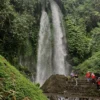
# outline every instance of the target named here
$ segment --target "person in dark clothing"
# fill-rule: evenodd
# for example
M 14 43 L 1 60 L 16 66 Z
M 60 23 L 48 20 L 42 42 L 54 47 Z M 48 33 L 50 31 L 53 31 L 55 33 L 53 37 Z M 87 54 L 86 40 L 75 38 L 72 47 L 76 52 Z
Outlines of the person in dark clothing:
M 96 82 L 97 84 L 97 89 L 100 90 L 100 77 L 99 76 Z
M 79 85 L 78 84 L 78 74 L 76 72 L 74 76 L 76 84 L 75 86 Z
M 98 73 L 94 73 L 96 77 L 97 80 L 98 78 L 99 76 L 100 78 L 100 74 Z

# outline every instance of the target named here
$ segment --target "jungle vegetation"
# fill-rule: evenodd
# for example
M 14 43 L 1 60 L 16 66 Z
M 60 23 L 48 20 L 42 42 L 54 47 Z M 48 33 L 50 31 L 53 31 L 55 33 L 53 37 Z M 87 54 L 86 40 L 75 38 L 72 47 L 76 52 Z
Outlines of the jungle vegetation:
M 32 52 L 34 56 L 35 61 L 36 60 L 37 54 L 38 36 L 40 19 L 41 13 L 41 2 L 36 0 L 1 0 L 0 3 L 0 54 L 2 55 L 9 61 L 14 65 L 18 64 L 18 58 L 20 54 L 25 54 L 30 55 Z M 79 0 L 61 0 L 60 4 L 58 5 L 60 6 L 64 16 L 64 19 L 66 31 L 66 36 L 68 43 L 68 47 L 70 58 L 70 62 L 71 62 L 73 66 L 77 66 L 82 63 L 90 57 L 94 55 L 95 53 L 100 51 L 100 4 L 99 0 L 83 0 L 85 1 Z M 27 50 L 26 44 L 28 38 L 32 46 L 29 46 Z M 56 1 L 59 3 L 60 0 Z M 45 2 L 45 1 L 46 0 L 42 1 Z
M 65 11 L 64 12 L 64 18 L 66 30 L 66 37 L 68 40 L 68 45 L 69 53 L 71 57 L 71 61 L 73 62 L 73 66 L 74 66 L 78 69 L 85 72 L 88 70 L 92 71 L 93 72 L 99 72 L 100 74 L 99 68 L 100 70 L 100 65 L 98 59 L 100 59 L 99 55 L 100 53 L 100 20 L 100 2 L 97 0 L 83 0 L 85 1 L 79 0 L 62 0 L 64 7 Z M 87 62 L 89 63 L 86 63 Z
M 66 32 L 67 45 L 70 58 L 70 63 L 77 69 L 81 72 L 89 70 L 95 72 L 100 72 L 100 62 L 99 64 L 100 58 L 100 1 L 98 0 L 54 0 L 57 1 L 63 13 L 64 17 L 64 21 Z M 38 34 L 39 30 L 41 13 L 41 9 L 42 9 L 40 0 L 0 0 L 0 55 L 4 56 L 12 65 L 17 66 L 18 66 L 18 62 L 20 54 L 25 55 L 29 55 L 33 54 L 34 56 L 35 62 L 37 57 Z M 26 43 L 28 41 L 32 44 L 27 47 Z M 48 2 L 46 6 L 49 6 Z M 49 9 L 46 10 L 50 10 L 50 7 Z M 83 74 L 85 73 L 80 73 Z

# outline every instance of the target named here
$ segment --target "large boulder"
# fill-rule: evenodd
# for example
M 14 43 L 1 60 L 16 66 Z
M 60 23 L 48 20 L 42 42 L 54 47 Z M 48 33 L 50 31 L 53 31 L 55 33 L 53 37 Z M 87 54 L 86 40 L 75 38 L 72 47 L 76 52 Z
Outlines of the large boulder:
M 64 92 L 64 91 L 66 88 L 66 81 L 69 79 L 67 77 L 63 75 L 60 75 L 56 74 L 58 75 L 53 75 L 48 79 L 46 81 L 41 88 L 44 92 L 45 93 L 60 93 Z

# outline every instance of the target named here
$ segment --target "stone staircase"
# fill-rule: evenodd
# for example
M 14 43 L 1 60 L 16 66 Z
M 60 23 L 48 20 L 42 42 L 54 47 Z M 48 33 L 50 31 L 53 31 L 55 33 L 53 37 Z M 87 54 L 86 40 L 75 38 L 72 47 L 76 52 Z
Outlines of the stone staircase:
M 52 75 L 44 84 L 41 88 L 46 96 L 50 99 L 48 100 L 100 100 L 100 90 L 97 90 L 96 85 L 97 84 L 93 84 L 92 82 L 86 82 L 88 81 L 84 78 L 82 78 L 78 79 L 78 83 L 77 87 L 76 84 L 75 79 L 69 79 L 65 76 L 61 75 Z M 66 99 L 58 99 L 59 97 L 62 98 L 64 97 Z M 78 99 L 74 99 L 76 98 L 78 97 Z
M 65 97 L 66 96 L 70 96 L 68 95 L 73 96 L 78 96 L 76 95 L 81 96 L 96 96 L 97 95 L 98 97 L 99 93 L 98 95 L 98 90 L 96 88 L 96 84 L 94 84 L 90 82 L 88 82 L 84 79 L 80 79 L 78 80 L 78 84 L 76 87 L 75 80 L 70 80 L 66 82 L 66 88 L 64 92 Z M 97 93 L 97 94 L 96 95 L 96 93 Z

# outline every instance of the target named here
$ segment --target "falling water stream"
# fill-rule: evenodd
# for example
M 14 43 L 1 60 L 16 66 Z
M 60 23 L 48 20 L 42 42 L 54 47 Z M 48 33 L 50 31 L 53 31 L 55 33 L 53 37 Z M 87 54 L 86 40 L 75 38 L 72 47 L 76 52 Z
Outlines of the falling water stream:
M 52 14 L 53 25 L 54 31 L 53 35 L 54 39 L 54 51 L 53 49 L 54 53 L 53 52 L 54 56 L 53 61 L 54 74 L 61 74 L 65 75 L 69 73 L 65 71 L 68 71 L 69 69 L 66 70 L 66 61 L 67 51 L 66 47 L 65 32 L 63 22 L 62 16 L 63 17 L 60 9 L 56 2 L 53 0 L 49 0 L 50 2 Z
M 38 51 L 37 68 L 37 73 L 36 82 L 38 82 L 42 85 L 50 75 L 54 74 L 58 74 L 67 75 L 69 74 L 69 63 L 67 61 L 67 51 L 66 44 L 67 46 L 66 42 L 65 31 L 63 21 L 63 16 L 59 7 L 55 1 L 53 0 L 49 0 L 51 6 L 52 20 L 53 31 L 51 35 L 51 33 L 49 19 L 47 12 L 44 10 L 42 10 L 42 14 L 41 18 L 40 27 L 39 37 L 38 46 Z M 50 39 L 53 38 L 53 41 Z M 54 45 L 51 45 L 52 44 Z
M 52 57 L 51 59 L 52 55 L 51 40 L 51 34 L 49 20 L 47 13 L 46 14 L 45 10 L 42 10 L 42 13 L 40 25 L 39 39 L 38 44 L 39 42 L 38 47 L 38 53 L 37 68 L 37 73 L 36 82 L 41 83 L 39 84 L 43 84 L 47 78 L 50 78 L 48 77 L 52 74 L 51 61 Z

